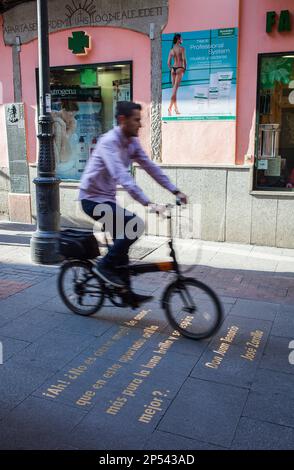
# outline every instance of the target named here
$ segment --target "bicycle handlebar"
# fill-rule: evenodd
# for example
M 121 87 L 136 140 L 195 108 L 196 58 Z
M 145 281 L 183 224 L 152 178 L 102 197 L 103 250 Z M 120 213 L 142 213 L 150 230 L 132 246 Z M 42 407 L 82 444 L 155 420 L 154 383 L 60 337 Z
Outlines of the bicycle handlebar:
M 180 198 L 178 196 L 176 199 L 176 204 L 170 204 L 172 203 L 164 204 L 160 204 L 158 205 L 164 208 L 168 211 L 171 211 L 174 207 L 178 206 L 182 206 L 183 205 Z M 158 215 L 161 214 L 163 216 L 165 212 L 164 210 L 158 212 L 153 210 L 150 210 L 151 213 L 157 213 Z
M 169 203 L 165 205 L 167 209 L 171 209 L 176 206 L 180 206 L 185 205 L 180 201 L 182 200 L 178 197 L 176 197 L 176 204 L 173 204 Z
M 182 204 L 181 199 L 178 197 L 176 197 L 176 205 L 181 206 Z

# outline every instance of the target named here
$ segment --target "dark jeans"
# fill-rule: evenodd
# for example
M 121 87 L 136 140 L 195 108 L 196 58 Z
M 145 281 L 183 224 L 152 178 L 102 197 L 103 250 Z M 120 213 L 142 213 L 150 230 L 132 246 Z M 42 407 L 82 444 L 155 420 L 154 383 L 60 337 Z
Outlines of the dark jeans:
M 106 255 L 103 259 L 103 264 L 107 267 L 115 268 L 116 266 L 127 265 L 129 261 L 128 252 L 130 247 L 142 234 L 144 230 L 144 223 L 138 216 L 120 207 L 120 206 L 113 202 L 108 201 L 103 203 L 99 203 L 85 199 L 81 201 L 82 208 L 85 213 L 93 219 L 102 223 L 102 230 L 110 233 L 113 239 L 113 244 Z

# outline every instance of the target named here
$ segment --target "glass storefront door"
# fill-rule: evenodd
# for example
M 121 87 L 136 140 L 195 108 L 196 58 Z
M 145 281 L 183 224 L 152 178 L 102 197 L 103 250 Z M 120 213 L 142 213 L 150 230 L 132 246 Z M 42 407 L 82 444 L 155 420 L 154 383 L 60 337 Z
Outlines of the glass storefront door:
M 53 141 L 57 175 L 64 180 L 79 180 L 87 162 L 100 135 L 115 126 L 115 108 L 117 101 L 128 101 L 132 98 L 131 75 L 131 62 L 125 63 L 105 64 L 50 68 L 50 81 L 52 104 L 53 132 L 54 136 Z

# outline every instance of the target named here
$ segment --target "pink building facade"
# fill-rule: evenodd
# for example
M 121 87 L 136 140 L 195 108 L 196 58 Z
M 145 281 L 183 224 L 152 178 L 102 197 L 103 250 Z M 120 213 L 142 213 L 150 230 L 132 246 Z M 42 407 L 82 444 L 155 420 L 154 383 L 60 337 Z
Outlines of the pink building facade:
M 66 97 L 61 93 L 75 93 L 77 88 L 83 88 L 83 96 L 74 100 L 80 102 L 76 129 L 72 142 L 80 152 L 78 159 L 81 163 L 87 128 L 92 136 L 87 143 L 87 156 L 95 138 L 112 126 L 115 99 L 132 99 L 143 105 L 143 125 L 140 138 L 145 149 L 164 169 L 182 190 L 187 192 L 190 200 L 189 216 L 194 222 L 192 230 L 180 219 L 177 224 L 178 236 L 292 248 L 294 223 L 289 216 L 294 203 L 294 100 L 291 94 L 294 89 L 294 8 L 292 0 L 197 0 L 129 1 L 129 9 L 117 12 L 103 0 L 93 0 L 91 12 L 86 9 L 74 12 L 73 2 L 68 2 L 55 11 L 56 0 L 49 0 L 49 18 L 51 22 L 50 55 L 53 112 L 58 119 Z M 35 2 L 29 2 L 0 15 L 0 213 L 9 220 L 31 222 L 35 216 L 34 185 L 38 149 L 36 144 L 38 46 L 36 28 Z M 235 50 L 226 48 L 226 55 L 236 63 L 236 71 L 227 73 L 225 88 L 218 75 L 218 82 L 214 84 L 218 99 L 210 100 L 213 79 L 205 78 L 199 64 L 199 56 L 192 55 L 197 48 L 194 43 L 204 30 L 211 38 L 231 30 L 236 34 Z M 188 64 L 177 95 L 179 108 L 186 107 L 188 113 L 165 118 L 163 97 L 170 85 L 164 90 L 163 72 L 165 67 L 164 40 L 176 33 L 182 34 Z M 81 224 L 82 217 L 76 201 L 79 169 L 73 170 L 60 152 L 60 187 L 62 223 L 69 225 Z M 150 182 L 149 177 L 136 167 L 136 180 L 154 200 L 165 200 L 169 196 Z M 79 55 L 69 48 L 69 39 L 82 30 L 92 39 L 86 55 Z M 83 124 L 85 101 L 91 102 L 93 114 L 99 114 L 99 123 L 92 128 L 90 118 Z M 148 227 L 148 233 L 164 235 L 164 227 Z M 226 72 L 224 58 L 218 68 L 210 76 Z M 21 115 L 19 121 L 13 122 L 15 103 L 23 103 L 15 109 Z M 99 88 L 99 98 L 92 103 L 91 91 Z M 17 138 L 23 140 L 21 148 L 11 143 Z M 200 103 L 199 90 L 204 94 L 205 104 Z M 20 148 L 22 155 L 20 164 L 16 155 Z M 225 47 L 218 38 L 215 47 Z M 186 100 L 188 89 L 194 93 Z M 223 112 L 226 105 L 229 113 Z

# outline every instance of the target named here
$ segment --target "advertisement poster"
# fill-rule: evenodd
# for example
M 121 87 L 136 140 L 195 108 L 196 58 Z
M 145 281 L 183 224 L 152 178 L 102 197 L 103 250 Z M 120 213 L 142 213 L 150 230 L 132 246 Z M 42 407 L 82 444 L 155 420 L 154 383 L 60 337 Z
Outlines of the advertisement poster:
M 96 88 L 64 87 L 60 86 L 51 88 L 52 104 L 53 134 L 54 153 L 56 161 L 56 171 L 58 176 L 63 179 L 72 180 L 79 180 L 89 157 L 95 146 L 98 139 L 102 132 L 101 117 L 102 106 L 101 99 L 101 90 Z
M 131 99 L 131 91 L 129 78 L 125 79 L 118 79 L 114 81 L 113 82 L 113 127 L 117 125 L 115 116 L 117 103 L 119 101 L 130 101 Z
M 162 120 L 236 120 L 236 114 L 237 52 L 238 48 L 238 28 L 228 28 L 191 32 L 167 34 L 162 35 Z

